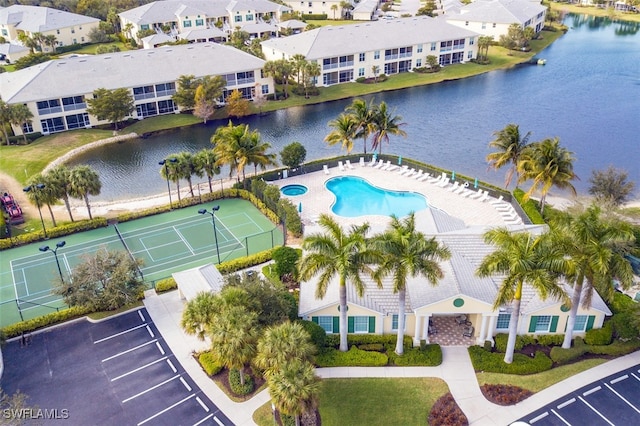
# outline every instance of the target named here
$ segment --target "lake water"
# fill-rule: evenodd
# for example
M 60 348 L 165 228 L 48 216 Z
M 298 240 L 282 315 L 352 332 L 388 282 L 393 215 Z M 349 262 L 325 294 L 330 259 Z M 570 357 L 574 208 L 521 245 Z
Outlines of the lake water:
M 607 19 L 570 15 L 565 21 L 570 31 L 538 56 L 547 60 L 545 66 L 526 65 L 456 81 L 374 95 L 375 102 L 385 101 L 394 112 L 402 116 L 408 138 L 392 137 L 390 145 L 383 146 L 383 152 L 409 157 L 496 184 L 503 183 L 504 171 L 488 171 L 485 159 L 493 132 L 511 123 L 519 124 L 522 134 L 532 130 L 532 141 L 559 136 L 562 145 L 576 154 L 575 171 L 581 179 L 574 184 L 581 193 L 586 191 L 591 171 L 612 165 L 628 170 L 630 179 L 640 185 L 640 24 L 612 22 Z M 211 146 L 209 140 L 218 125 L 226 125 L 226 120 L 164 133 L 144 139 L 99 148 L 75 158 L 69 165 L 88 164 L 98 172 L 103 182 L 102 195 L 91 199 L 112 200 L 157 194 L 166 191 L 166 182 L 160 178 L 158 161 L 173 153 L 185 150 L 194 152 Z M 338 116 L 352 100 L 343 100 L 319 105 L 294 108 L 243 119 L 251 128 L 259 130 L 264 141 L 270 142 L 277 154 L 286 145 L 294 141 L 302 142 L 307 150 L 307 161 L 341 154 L 339 147 L 328 147 L 322 140 L 330 130 L 327 123 Z M 358 140 L 354 152 L 362 152 L 362 142 Z

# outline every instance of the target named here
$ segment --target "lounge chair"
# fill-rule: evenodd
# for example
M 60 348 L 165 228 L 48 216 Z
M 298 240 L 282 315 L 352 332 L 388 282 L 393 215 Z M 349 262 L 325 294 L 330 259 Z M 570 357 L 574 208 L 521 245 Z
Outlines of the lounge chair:
M 466 337 L 472 337 L 474 333 L 474 327 L 472 326 L 465 326 L 464 330 L 463 331 L 463 336 Z
M 399 167 L 396 165 L 391 165 L 385 170 L 388 171 L 393 171 L 397 169 Z
M 448 178 L 444 177 L 446 178 L 442 179 L 439 183 L 437 183 L 438 186 L 443 188 L 447 186 L 450 182 Z
M 328 167 L 328 165 L 323 165 L 323 168 L 324 174 L 329 175 L 330 173 Z
M 338 167 L 341 172 L 344 172 L 345 170 L 345 168 L 342 162 L 343 161 L 339 161 L 338 163 Z
M 415 168 L 411 168 L 410 170 L 407 169 L 403 172 L 399 174 L 407 177 L 412 175 L 415 171 Z
M 451 188 L 446 189 L 450 192 L 454 192 L 457 188 L 458 189 L 460 185 L 458 181 L 455 181 Z
M 505 203 L 502 203 L 498 204 L 494 204 L 494 208 L 499 211 L 512 211 L 513 209 L 512 205 Z
M 484 190 L 483 196 L 479 198 L 479 201 L 485 202 L 486 201 L 489 199 L 489 194 L 487 190 Z
M 349 159 L 348 159 L 344 161 L 346 162 L 345 163 L 348 168 L 352 170 L 356 168 L 351 164 L 351 163 Z
M 375 156 L 373 157 L 372 158 L 371 162 L 368 163 L 369 168 L 370 167 L 372 167 L 376 164 L 377 160 Z
M 479 188 L 478 189 L 478 190 L 474 192 L 472 190 L 473 194 L 468 198 L 473 199 L 477 199 L 481 198 L 483 194 L 483 190 Z
M 404 174 L 408 170 L 408 166 L 406 165 L 402 166 L 401 166 L 397 173 L 400 174 Z
M 382 159 L 380 159 L 378 163 L 378 164 L 375 165 L 374 168 L 378 169 L 382 167 L 384 164 L 384 160 Z
M 389 159 L 381 168 L 380 166 L 380 170 L 386 170 L 391 166 L 391 162 Z
M 360 157 L 359 162 L 360 166 L 364 167 L 365 166 L 365 162 L 364 157 Z
M 454 190 L 453 193 L 458 194 L 462 194 L 466 189 L 467 188 L 463 185 L 459 185 L 458 189 Z
M 422 182 L 426 181 L 426 180 L 431 178 L 431 174 L 429 173 L 423 173 L 417 180 Z
M 490 204 L 494 205 L 498 204 L 498 205 L 503 203 L 503 195 L 500 195 L 498 199 L 490 201 Z
M 424 170 L 420 170 L 415 174 L 414 173 L 413 178 L 417 180 L 418 179 L 422 176 L 424 172 L 422 171 Z

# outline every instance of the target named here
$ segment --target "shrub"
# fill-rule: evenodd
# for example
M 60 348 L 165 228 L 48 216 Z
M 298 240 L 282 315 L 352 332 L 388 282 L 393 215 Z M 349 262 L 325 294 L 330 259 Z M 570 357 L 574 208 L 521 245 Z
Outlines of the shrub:
M 327 335 L 324 329 L 320 326 L 312 321 L 300 320 L 299 322 L 309 334 L 312 342 L 313 342 L 318 350 L 324 349 L 327 339 Z
M 537 373 L 551 369 L 553 364 L 552 360 L 543 353 L 538 351 L 533 358 L 518 353 L 514 354 L 513 362 L 510 364 L 504 363 L 504 355 L 500 353 L 489 353 L 479 346 L 473 346 L 468 348 L 469 353 L 475 370 L 498 373 L 523 375 Z
M 84 220 L 70 223 L 51 228 L 47 228 L 47 236 L 50 238 L 55 238 L 64 236 L 78 232 L 94 229 L 107 226 L 107 220 L 103 218 L 96 218 L 92 220 Z M 30 243 L 43 240 L 45 236 L 41 228 L 40 230 L 19 235 L 12 239 L 4 239 L 0 240 L 0 250 L 8 249 L 15 246 L 19 246 Z
M 356 345 L 380 343 L 384 345 L 386 350 L 394 350 L 397 338 L 396 334 L 387 334 L 383 335 L 371 334 L 348 334 L 347 339 L 349 346 Z M 326 347 L 339 348 L 340 338 L 339 334 L 328 334 L 326 340 Z M 403 347 L 404 345 L 405 350 L 412 347 L 412 338 L 408 336 L 404 336 Z
M 327 20 L 328 16 L 327 14 L 302 14 L 302 19 L 303 21 L 312 20 Z
M 249 375 L 245 373 L 244 378 L 245 383 L 242 386 L 240 379 L 240 372 L 235 369 L 229 370 L 229 375 L 228 379 L 229 381 L 229 385 L 233 393 L 239 396 L 249 395 L 254 389 L 254 383 L 253 378 Z
M 316 364 L 321 367 L 354 366 L 385 366 L 388 362 L 388 358 L 386 354 L 359 350 L 356 346 L 352 346 L 350 350 L 346 352 L 342 352 L 332 348 L 328 348 L 321 352 L 316 358 Z
M 356 80 L 357 83 L 364 83 L 366 80 L 366 78 L 364 77 L 358 77 Z
M 587 331 L 584 339 L 586 344 L 591 345 L 607 345 L 611 343 L 612 339 L 613 331 L 612 323 L 613 322 L 609 321 L 604 324 L 602 328 L 596 329 L 592 329 Z
M 613 315 L 611 319 L 613 330 L 616 336 L 621 339 L 630 339 L 636 337 L 640 334 L 640 330 L 635 326 L 634 321 L 634 313 L 628 311 L 624 311 Z
M 440 345 L 436 344 L 426 345 L 424 350 L 420 348 L 412 348 L 404 352 L 403 356 L 399 356 L 394 353 L 390 359 L 394 365 L 403 366 L 439 366 L 442 362 L 442 351 Z
M 358 349 L 365 351 L 369 351 L 384 352 L 385 348 L 383 344 L 377 343 L 374 343 L 370 344 L 363 344 L 358 346 Z
M 170 277 L 159 281 L 155 284 L 155 289 L 156 293 L 161 293 L 177 289 L 177 284 L 174 278 Z
M 524 346 L 531 345 L 535 345 L 537 342 L 536 337 L 532 335 L 516 335 L 515 351 L 521 350 Z M 508 334 L 500 333 L 494 337 L 496 351 L 498 352 L 505 353 L 508 341 Z
M 72 308 L 65 309 L 32 319 L 13 324 L 2 329 L 8 339 L 29 332 L 61 322 L 69 320 L 83 316 L 90 312 L 89 310 L 81 307 L 70 307 Z
M 640 342 L 637 338 L 626 342 L 616 341 L 609 345 L 589 346 L 589 352 L 593 354 L 599 355 L 618 356 L 622 356 L 640 349 Z
M 551 349 L 550 356 L 553 362 L 559 365 L 567 364 L 577 359 L 581 356 L 587 351 L 588 347 L 584 345 L 580 345 L 568 349 L 564 349 L 558 346 L 556 346 Z
M 285 274 L 290 274 L 295 278 L 297 275 L 297 263 L 300 256 L 300 251 L 290 247 L 282 246 L 275 249 L 273 253 L 273 259 L 275 262 L 275 270 L 279 278 L 282 278 Z
M 537 340 L 538 344 L 545 346 L 561 346 L 564 340 L 564 334 L 550 334 L 548 335 L 541 335 L 537 337 Z
M 530 199 L 523 203 L 524 190 L 518 188 L 513 191 L 514 197 L 521 206 L 533 224 L 544 224 L 545 222 L 536 205 L 533 200 Z
M 203 369 L 209 376 L 213 376 L 217 374 L 222 370 L 223 366 L 218 360 L 213 353 L 209 351 L 205 351 L 198 356 L 198 360 Z
M 631 310 L 636 304 L 633 299 L 626 295 L 626 294 L 615 292 L 612 302 L 609 304 L 612 311 L 615 314 Z

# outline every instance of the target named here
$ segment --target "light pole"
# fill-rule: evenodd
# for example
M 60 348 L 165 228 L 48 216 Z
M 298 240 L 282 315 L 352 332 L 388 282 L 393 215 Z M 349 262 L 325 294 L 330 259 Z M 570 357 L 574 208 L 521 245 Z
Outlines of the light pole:
M 23 191 L 27 193 L 29 192 L 33 192 L 35 201 L 39 212 L 40 217 L 44 235 L 44 239 L 48 239 L 45 226 L 43 218 L 41 211 L 40 203 L 37 195 L 39 190 L 45 189 L 45 185 L 41 183 L 38 183 L 24 188 Z
M 172 158 L 164 159 L 157 164 L 164 166 L 166 180 L 167 182 L 167 186 L 169 197 L 170 205 L 170 209 L 172 209 L 172 203 L 170 186 L 169 177 L 168 166 L 167 162 L 175 163 L 178 161 L 177 158 L 173 157 Z
M 209 214 L 212 216 L 212 220 L 214 233 L 214 237 L 215 243 L 218 262 L 219 265 L 220 263 L 220 257 L 218 241 L 217 236 L 217 232 L 215 218 L 215 212 L 219 210 L 220 206 L 216 205 L 211 208 L 211 212 L 206 209 L 202 209 L 198 210 L 199 215 L 200 214 Z
M 56 243 L 56 248 L 52 249 L 48 246 L 43 246 L 38 249 L 42 252 L 46 252 L 49 251 L 53 252 L 59 273 L 62 284 L 64 281 L 63 276 L 57 253 L 58 249 L 59 249 L 65 246 L 66 242 L 64 241 L 60 241 Z

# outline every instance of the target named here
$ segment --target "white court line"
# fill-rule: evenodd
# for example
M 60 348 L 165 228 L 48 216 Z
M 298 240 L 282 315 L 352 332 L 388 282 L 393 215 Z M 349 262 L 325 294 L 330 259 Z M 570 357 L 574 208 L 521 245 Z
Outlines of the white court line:
M 167 359 L 166 361 L 169 365 L 173 372 L 176 373 L 177 371 L 177 370 L 173 364 L 170 359 Z
M 10 263 L 10 266 L 13 283 L 16 300 L 19 300 L 17 289 L 15 276 L 13 264 L 13 259 Z
M 187 383 L 182 376 L 181 378 L 180 376 L 180 380 L 184 386 L 187 390 L 189 392 L 193 391 L 192 390 L 192 389 Z
M 204 418 L 199 421 L 192 426 L 198 426 L 202 424 L 206 421 L 213 417 L 213 414 L 209 414 Z
M 155 336 L 153 332 L 149 326 L 150 325 L 146 325 L 146 328 L 148 332 L 149 333 L 151 338 L 155 338 Z
M 141 310 L 136 311 L 138 312 L 139 317 L 140 317 L 142 322 L 145 323 L 146 321 L 144 316 L 142 312 L 141 311 Z
M 23 268 L 22 270 L 23 280 L 25 288 L 26 293 L 25 296 L 29 296 L 30 295 L 28 287 L 25 273 L 25 269 Z
M 199 397 L 196 397 L 196 399 L 197 401 L 206 412 L 209 412 L 210 410 Z
M 555 410 L 551 409 L 551 412 L 555 415 L 564 423 L 568 426 L 573 426 L 568 422 L 561 416 Z
M 576 402 L 576 400 L 575 398 L 571 398 L 571 399 L 557 406 L 558 409 L 561 409 L 575 402 Z
M 626 403 L 637 412 L 640 413 L 640 409 L 639 409 L 636 407 L 614 389 L 612 387 L 605 383 L 605 385 L 608 388 L 616 395 Z
M 156 345 L 162 355 L 165 355 L 165 351 L 164 350 L 158 341 L 157 343 L 156 341 Z
M 95 343 L 94 344 L 100 343 L 105 341 L 122 335 L 141 328 L 146 326 L 146 324 L 142 324 L 123 331 L 106 337 L 93 342 Z
M 123 400 L 122 403 L 125 403 L 134 399 L 149 392 L 162 386 L 165 384 L 170 382 L 174 380 L 180 376 L 176 375 L 171 378 L 151 387 L 132 396 Z
M 549 416 L 549 413 L 547 412 L 545 412 L 530 420 L 529 421 L 530 424 L 532 424 L 540 420 Z
M 158 340 L 155 339 L 151 341 L 150 341 L 124 351 L 118 353 L 114 355 L 101 360 L 101 362 L 105 362 L 116 358 L 141 348 L 149 345 L 150 344 L 154 343 Z
M 131 370 L 128 372 L 116 377 L 111 379 L 110 381 L 113 382 L 125 377 L 129 375 L 142 370 L 148 367 L 163 361 L 167 359 L 167 357 L 165 356 L 157 360 L 151 362 L 135 369 Z
M 144 424 L 163 414 L 168 411 L 181 404 L 194 397 L 195 395 L 193 394 L 181 400 L 161 411 L 148 418 L 137 424 L 139 426 Z
M 614 424 L 609 421 L 606 417 L 597 410 L 594 407 L 581 397 L 578 397 L 581 401 L 597 414 L 606 422 L 610 425 L 612 426 L 616 426 Z
M 180 231 L 174 226 L 172 228 L 174 231 L 182 241 L 189 250 L 191 252 L 192 256 L 195 255 L 194 249 L 193 248 L 186 240 Z
M 151 260 L 155 265 L 155 260 L 153 256 L 151 254 L 149 250 L 142 239 L 141 237 L 139 240 L 139 241 L 143 248 L 144 249 L 136 252 L 135 253 L 135 254 L 142 253 L 146 253 L 146 254 Z
M 596 387 L 589 390 L 583 393 L 583 396 L 587 396 L 598 391 L 602 389 L 602 387 L 600 386 L 596 386 Z

